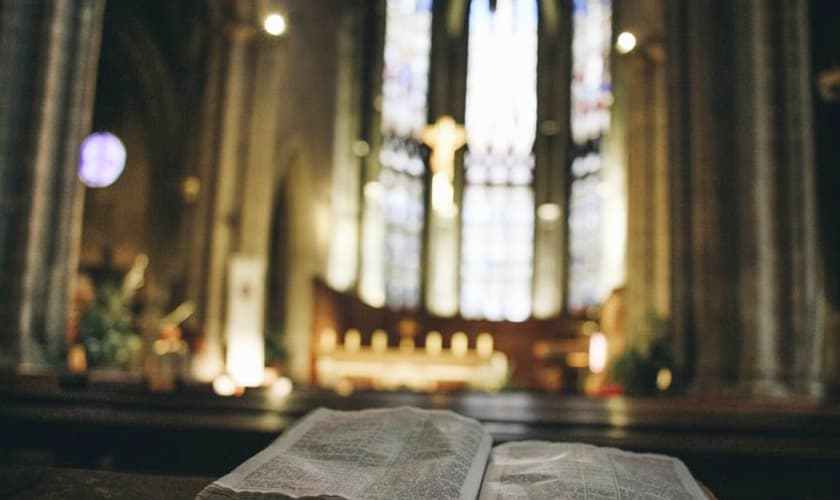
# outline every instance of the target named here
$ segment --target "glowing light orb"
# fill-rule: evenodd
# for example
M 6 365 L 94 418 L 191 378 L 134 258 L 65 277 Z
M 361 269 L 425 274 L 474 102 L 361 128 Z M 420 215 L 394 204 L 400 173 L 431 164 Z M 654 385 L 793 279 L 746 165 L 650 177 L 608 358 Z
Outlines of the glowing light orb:
M 606 367 L 608 358 L 608 346 L 606 336 L 600 332 L 591 334 L 589 348 L 589 367 L 591 372 L 595 374 L 602 373 Z
M 277 13 L 272 13 L 265 17 L 263 24 L 265 31 L 270 35 L 275 36 L 279 36 L 285 33 L 287 28 L 287 25 L 285 17 Z
M 663 368 L 658 371 L 656 379 L 656 384 L 657 388 L 661 391 L 665 391 L 671 386 L 672 380 L 672 374 L 671 369 Z
M 341 379 L 335 387 L 335 391 L 338 395 L 343 396 L 350 396 L 353 392 L 355 388 L 353 383 L 347 379 Z
M 233 396 L 238 392 L 239 388 L 233 378 L 226 374 L 222 374 L 215 378 L 212 385 L 215 393 L 220 396 Z
M 623 32 L 618 35 L 616 42 L 616 48 L 618 52 L 622 54 L 626 54 L 632 51 L 636 47 L 637 41 L 635 35 L 629 32 Z
M 281 377 L 271 386 L 271 392 L 274 396 L 284 398 L 290 395 L 293 389 L 293 384 L 291 380 L 287 377 Z
M 126 152 L 124 145 L 115 135 L 107 132 L 98 132 L 92 134 L 85 139 L 81 146 L 78 173 L 80 179 L 87 187 L 98 188 L 110 186 L 119 178 L 125 168 Z
M 548 223 L 555 222 L 559 220 L 562 214 L 562 210 L 558 204 L 554 203 L 543 203 L 538 207 L 537 211 L 537 215 L 539 219 L 543 221 Z

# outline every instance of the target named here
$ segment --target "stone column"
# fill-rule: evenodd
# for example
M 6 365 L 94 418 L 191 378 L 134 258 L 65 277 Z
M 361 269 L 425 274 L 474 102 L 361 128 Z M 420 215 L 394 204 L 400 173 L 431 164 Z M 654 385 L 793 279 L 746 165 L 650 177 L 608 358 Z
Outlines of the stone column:
M 670 253 L 668 181 L 666 79 L 664 22 L 665 6 L 663 0 L 645 0 L 631 5 L 625 5 L 615 14 L 617 23 L 616 32 L 627 31 L 634 33 L 638 42 L 637 47 L 626 55 L 616 54 L 613 64 L 615 101 L 612 134 L 621 136 L 622 140 L 613 139 L 614 143 L 622 143 L 621 155 L 627 169 L 627 307 L 633 317 L 630 323 L 651 312 L 665 318 L 669 315 L 670 277 Z
M 449 317 L 458 313 L 460 306 L 460 289 L 461 215 L 463 187 L 463 156 L 465 149 L 459 146 L 455 151 L 450 180 L 453 190 L 454 212 L 435 211 L 432 201 L 434 166 L 428 176 L 424 235 L 423 286 L 425 310 L 433 315 Z M 459 124 L 463 124 L 465 119 L 467 37 L 465 31 L 466 2 L 455 1 L 448 5 L 444 2 L 436 2 L 432 28 L 432 47 L 430 57 L 430 73 L 427 123 L 432 124 L 444 116 L 450 116 Z M 430 156 L 434 147 L 430 146 Z
M 566 246 L 567 226 L 567 179 L 569 148 L 569 134 L 570 94 L 569 90 L 572 24 L 570 7 L 564 3 L 558 10 L 556 3 L 543 1 L 543 20 L 539 40 L 537 87 L 538 97 L 538 128 L 534 147 L 535 163 L 535 181 L 534 185 L 536 209 L 534 246 L 533 315 L 538 318 L 549 318 L 559 316 L 564 309 L 568 258 Z
M 227 25 L 226 49 L 220 109 L 216 117 L 222 123 L 218 128 L 218 142 L 210 229 L 204 314 L 205 330 L 204 347 L 193 364 L 193 374 L 198 378 L 206 380 L 218 375 L 224 367 L 222 356 L 224 349 L 223 331 L 229 261 L 233 253 L 242 253 L 268 262 L 271 233 L 271 218 L 276 187 L 276 176 L 280 175 L 275 156 L 277 148 L 277 95 L 281 90 L 279 82 L 287 69 L 281 64 L 285 60 L 284 41 L 271 38 L 258 30 L 256 22 L 260 13 L 254 5 L 242 4 Z
M 385 268 L 384 264 L 385 234 L 385 222 L 382 203 L 382 190 L 379 184 L 379 155 L 382 139 L 380 131 L 381 123 L 381 106 L 377 100 L 382 83 L 382 57 L 372 56 L 373 60 L 366 67 L 364 78 L 368 87 L 361 97 L 363 103 L 361 131 L 369 145 L 369 151 L 362 162 L 362 187 L 359 244 L 359 274 L 357 286 L 359 297 L 369 304 L 379 307 L 385 305 Z M 377 30 L 368 45 L 371 54 L 382 54 L 384 49 L 385 17 L 385 2 L 375 2 L 368 6 L 365 25 L 368 31 Z
M 806 2 L 769 3 L 761 0 L 733 3 L 720 0 L 670 4 L 671 80 L 673 247 L 674 251 L 672 315 L 677 326 L 681 359 L 694 376 L 694 386 L 703 391 L 734 387 L 764 395 L 785 393 L 790 389 L 811 393 L 820 391 L 821 322 L 818 302 L 814 173 Z
M 4 326 L 0 332 L 0 369 L 55 367 L 63 363 L 70 292 L 77 267 L 82 191 L 76 175 L 80 142 L 89 131 L 95 86 L 104 0 L 57 0 L 50 2 L 34 2 L 26 0 L 9 0 L 2 3 L 0 19 L 0 61 L 4 62 L 0 75 L 0 321 Z
M 186 297 L 196 301 L 196 316 L 199 324 L 203 324 L 206 315 L 207 297 L 211 293 L 208 287 L 208 264 L 212 249 L 211 240 L 213 236 L 210 230 L 214 215 L 215 194 L 214 187 L 218 154 L 218 127 L 224 107 L 224 73 L 227 42 L 224 37 L 218 37 L 212 41 L 207 52 L 206 79 L 199 111 L 199 119 L 201 123 L 192 139 L 190 152 L 193 159 L 192 171 L 199 180 L 199 195 L 182 222 L 186 261 L 184 268 L 186 279 Z M 202 378 L 211 377 L 209 373 Z
M 672 256 L 673 260 L 672 307 L 678 375 L 692 378 L 694 385 L 702 390 L 716 390 L 733 378 L 727 372 L 737 361 L 731 354 L 737 347 L 736 296 L 731 277 L 737 273 L 728 250 L 732 240 L 731 209 L 734 189 L 726 175 L 730 168 L 726 153 L 732 149 L 729 140 L 735 132 L 731 126 L 731 94 L 727 79 L 732 67 L 728 57 L 727 24 L 718 23 L 722 2 L 706 1 L 669 3 L 669 48 L 670 92 L 671 152 Z
M 193 375 L 200 380 L 210 380 L 224 370 L 222 329 L 225 300 L 225 283 L 229 256 L 236 243 L 235 239 L 239 226 L 240 215 L 237 205 L 237 194 L 240 184 L 240 168 L 241 164 L 240 149 L 242 130 L 245 126 L 243 109 L 249 87 L 245 69 L 247 50 L 252 31 L 248 25 L 234 21 L 229 21 L 221 99 L 222 103 L 218 118 L 221 123 L 218 129 L 215 174 L 212 187 L 212 213 L 210 217 L 206 277 L 206 291 L 204 307 L 204 322 L 205 328 L 202 351 L 198 352 L 192 365 Z
M 821 322 L 818 309 L 816 197 L 811 108 L 812 104 L 809 57 L 807 3 L 803 1 L 772 3 L 754 0 L 740 4 L 736 12 L 736 84 L 738 133 L 740 138 L 737 149 L 739 198 L 741 307 L 739 312 L 743 336 L 740 368 L 741 382 L 751 391 L 761 393 L 782 393 L 789 389 L 809 393 L 820 392 Z
M 352 8 L 346 10 L 339 19 L 336 78 L 336 113 L 334 129 L 331 199 L 331 238 L 326 276 L 329 286 L 341 291 L 349 291 L 358 280 L 360 218 L 361 208 L 361 192 L 362 158 L 369 154 L 369 144 L 361 139 L 362 76 L 364 64 L 363 45 L 357 36 L 365 26 L 362 13 Z

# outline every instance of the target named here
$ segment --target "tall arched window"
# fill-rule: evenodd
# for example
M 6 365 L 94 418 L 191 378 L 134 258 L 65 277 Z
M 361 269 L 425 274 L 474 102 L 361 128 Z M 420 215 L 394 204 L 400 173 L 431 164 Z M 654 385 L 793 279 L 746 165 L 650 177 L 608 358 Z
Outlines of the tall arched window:
M 386 303 L 393 308 L 415 308 L 420 306 L 422 239 L 424 216 L 424 196 L 423 179 L 425 168 L 418 138 L 427 121 L 427 96 L 431 40 L 432 0 L 387 0 L 381 116 L 381 128 L 383 141 L 379 157 L 381 168 L 382 205 L 385 222 L 385 289 Z
M 531 316 L 533 260 L 534 205 L 533 181 L 534 159 L 532 151 L 536 132 L 537 90 L 536 86 L 537 66 L 538 15 L 536 0 L 497 0 L 494 10 L 488 0 L 472 0 L 469 7 L 469 34 L 465 125 L 468 149 L 465 158 L 462 222 L 460 310 L 464 317 L 520 321 Z
M 573 0 L 572 78 L 571 87 L 571 123 L 573 160 L 571 166 L 571 183 L 569 203 L 569 264 L 568 307 L 572 310 L 584 308 L 598 303 L 605 298 L 604 271 L 604 229 L 605 209 L 603 201 L 604 182 L 602 178 L 603 140 L 609 130 L 612 95 L 609 61 L 611 46 L 611 0 Z
M 566 38 L 539 31 L 540 0 L 464 0 L 460 6 L 467 9 L 466 47 L 460 34 L 445 40 L 446 31 L 435 30 L 436 42 L 455 51 L 435 50 L 441 60 L 431 61 L 433 0 L 383 0 L 386 9 L 380 128 L 371 134 L 381 134 L 378 163 L 364 190 L 365 209 L 362 221 L 360 296 L 370 304 L 410 310 L 420 308 L 424 271 L 426 275 L 426 309 L 443 317 L 459 312 L 465 318 L 525 321 L 536 311 L 541 318 L 559 314 L 564 286 L 567 309 L 574 311 L 599 303 L 617 280 L 609 274 L 615 261 L 613 249 L 625 244 L 622 237 L 606 234 L 612 215 L 609 192 L 622 189 L 609 173 L 622 168 L 604 160 L 604 145 L 609 129 L 612 94 L 609 64 L 612 13 L 610 0 L 572 0 L 571 83 L 549 74 L 541 92 L 570 93 L 570 147 L 563 138 L 553 139 L 551 152 L 540 158 L 541 180 L 557 187 L 541 214 L 546 221 L 561 220 L 563 206 L 569 206 L 563 222 L 552 222 L 555 236 L 567 232 L 564 237 L 545 237 L 546 225 L 541 226 L 542 254 L 568 255 L 568 273 L 544 274 L 535 286 L 550 298 L 534 308 L 535 284 L 535 146 L 538 114 L 538 44 L 541 36 L 553 43 Z M 426 168 L 419 140 L 428 122 L 430 68 L 434 65 L 438 79 L 462 74 L 460 48 L 466 48 L 466 82 L 464 121 L 467 142 L 463 165 L 463 189 L 455 215 L 436 226 L 433 212 L 426 218 Z M 458 85 L 435 85 L 436 117 L 456 113 L 451 94 Z M 555 106 L 559 99 L 547 99 L 546 123 L 558 121 Z M 550 60 L 542 63 L 544 72 L 556 71 L 563 63 Z M 568 185 L 553 172 L 569 170 Z M 446 19 L 459 25 L 463 19 L 457 15 Z M 448 16 L 458 9 L 435 9 Z M 424 243 L 429 267 L 423 270 Z M 446 275 L 440 287 L 436 277 Z

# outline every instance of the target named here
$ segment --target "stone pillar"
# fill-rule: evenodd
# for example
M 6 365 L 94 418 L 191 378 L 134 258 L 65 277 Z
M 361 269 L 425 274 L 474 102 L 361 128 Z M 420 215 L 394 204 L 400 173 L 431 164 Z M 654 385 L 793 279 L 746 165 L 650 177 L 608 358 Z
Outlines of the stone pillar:
M 458 313 L 459 306 L 458 281 L 459 272 L 458 265 L 459 238 L 458 223 L 454 213 L 443 215 L 432 212 L 428 216 L 426 260 L 425 279 L 425 301 L 426 309 L 432 314 L 443 317 L 451 317 Z
M 379 181 L 379 163 L 378 159 L 382 141 L 381 126 L 381 106 L 377 105 L 377 97 L 382 84 L 382 57 L 372 56 L 370 64 L 365 65 L 366 73 L 363 77 L 367 87 L 360 98 L 363 103 L 361 132 L 369 145 L 369 152 L 364 158 L 362 165 L 362 187 L 359 244 L 359 274 L 357 286 L 359 297 L 368 304 L 378 307 L 384 306 L 386 300 L 385 283 L 385 222 L 382 200 L 382 191 Z M 365 23 L 368 32 L 376 31 L 367 45 L 370 54 L 383 54 L 384 47 L 386 7 L 385 2 L 374 2 L 368 6 Z
M 809 36 L 806 1 L 772 3 L 754 0 L 740 4 L 736 12 L 736 87 L 739 142 L 737 151 L 739 196 L 741 305 L 740 320 L 743 335 L 740 368 L 741 381 L 751 391 L 761 393 L 780 393 L 789 388 L 806 393 L 820 392 L 821 322 L 818 309 L 816 200 L 814 178 L 815 171 L 812 128 Z
M 210 380 L 224 370 L 224 352 L 222 327 L 225 302 L 225 284 L 229 256 L 234 249 L 236 233 L 239 227 L 240 215 L 237 206 L 237 193 L 239 185 L 241 163 L 240 148 L 242 131 L 245 127 L 243 109 L 249 85 L 245 70 L 247 48 L 252 32 L 246 24 L 231 21 L 228 27 L 221 99 L 222 103 L 218 118 L 221 123 L 218 129 L 218 141 L 212 197 L 212 213 L 209 218 L 209 238 L 206 277 L 206 291 L 204 307 L 204 321 L 205 329 L 202 350 L 198 352 L 192 365 L 193 375 L 200 380 Z
M 284 277 L 285 295 L 266 307 L 284 312 L 275 316 L 283 319 L 282 332 L 268 332 L 284 336 L 284 343 L 290 355 L 289 374 L 300 382 L 308 378 L 311 310 L 311 289 L 313 277 L 323 278 L 329 239 L 328 225 L 332 150 L 328 145 L 332 143 L 335 87 L 326 83 L 335 81 L 335 49 L 338 12 L 319 2 L 293 3 L 286 12 L 290 25 L 288 34 L 274 38 L 262 31 L 260 23 L 270 4 L 263 2 L 236 2 L 228 26 L 228 34 L 222 52 L 219 122 L 215 138 L 217 149 L 208 222 L 204 351 L 195 359 L 193 374 L 207 380 L 223 370 L 227 267 L 232 253 L 242 253 L 265 260 L 273 278 Z M 282 246 L 283 262 L 271 262 L 270 251 Z M 279 214 L 282 220 L 271 220 Z
M 634 50 L 624 55 L 616 54 L 613 63 L 615 101 L 612 130 L 614 144 L 621 142 L 621 155 L 627 170 L 627 307 L 633 317 L 654 313 L 661 317 L 669 316 L 670 278 L 670 242 L 669 225 L 670 205 L 668 197 L 667 125 L 664 2 L 660 0 L 645 0 L 631 5 L 621 4 L 616 13 L 616 32 L 627 31 L 635 34 L 638 42 Z
M 816 178 L 818 204 L 820 271 L 821 286 L 824 298 L 821 303 L 825 310 L 825 323 L 822 344 L 823 363 L 822 372 L 825 382 L 832 394 L 840 394 L 840 231 L 836 231 L 837 215 L 840 211 L 840 197 L 837 190 L 840 185 L 840 150 L 837 146 L 837 131 L 840 127 L 840 81 L 835 81 L 840 71 L 840 30 L 837 30 L 836 20 L 840 14 L 840 2 L 808 2 L 812 42 L 811 53 L 812 70 L 819 96 L 814 109 L 814 130 L 816 149 Z
M 733 3 L 719 0 L 669 4 L 672 147 L 673 283 L 672 314 L 677 328 L 679 353 L 700 391 L 737 387 L 756 394 L 781 394 L 792 388 L 802 392 L 819 392 L 821 331 L 818 301 L 814 176 L 806 3 L 753 1 Z
M 271 219 L 277 186 L 276 178 L 282 174 L 276 160 L 277 152 L 278 96 L 282 90 L 280 82 L 289 69 L 285 65 L 285 40 L 272 38 L 258 29 L 258 21 L 264 14 L 257 4 L 238 4 L 234 17 L 228 21 L 221 110 L 217 119 L 222 123 L 218 130 L 218 147 L 210 229 L 206 299 L 204 315 L 205 325 L 204 351 L 200 353 L 193 366 L 194 375 L 201 379 L 210 379 L 223 369 L 222 354 L 224 347 L 223 331 L 228 263 L 233 253 L 240 253 L 268 262 L 271 233 Z
M 81 222 L 81 188 L 76 176 L 80 142 L 89 131 L 95 86 L 104 0 L 57 0 L 50 2 L 34 2 L 26 0 L 9 0 L 2 3 L 0 18 L 0 59 L 4 67 L 0 71 L 0 321 L 4 326 L 0 334 L 0 369 L 55 367 L 63 363 L 69 299 L 78 259 L 78 240 Z
M 737 296 L 731 283 L 736 270 L 726 250 L 732 242 L 731 214 L 732 188 L 724 165 L 729 165 L 726 152 L 732 149 L 728 139 L 732 137 L 730 91 L 727 80 L 732 68 L 728 58 L 727 24 L 716 17 L 723 2 L 706 1 L 669 3 L 668 56 L 670 75 L 670 121 L 673 125 L 669 139 L 671 147 L 672 260 L 672 317 L 675 335 L 676 366 L 683 379 L 691 377 L 696 387 L 706 390 L 716 390 L 733 377 L 725 371 L 737 361 L 731 355 L 738 343 L 734 335 L 737 330 L 735 301 Z
M 538 131 L 534 145 L 535 165 L 535 181 L 534 185 L 536 208 L 534 247 L 533 315 L 538 318 L 549 318 L 558 316 L 564 309 L 568 260 L 566 240 L 567 232 L 567 179 L 569 148 L 569 137 L 570 94 L 568 90 L 571 68 L 571 11 L 568 5 L 562 4 L 558 10 L 551 10 L 557 7 L 553 2 L 543 2 L 543 20 L 539 40 L 537 87 L 538 91 Z
M 224 104 L 224 72 L 227 41 L 222 37 L 217 37 L 212 42 L 207 52 L 206 73 L 208 77 L 206 81 L 200 106 L 199 117 L 201 125 L 192 138 L 191 153 L 194 160 L 192 171 L 199 180 L 199 194 L 193 206 L 183 219 L 182 224 L 188 265 L 183 266 L 186 279 L 186 297 L 196 301 L 196 317 L 199 324 L 203 324 L 207 313 L 208 295 L 212 293 L 208 286 L 208 277 L 209 258 L 212 252 L 211 240 L 213 236 L 210 230 L 214 215 L 215 196 L 214 187 L 218 154 L 218 124 L 221 120 Z M 212 375 L 208 373 L 201 378 L 208 378 Z
M 331 204 L 331 238 L 326 276 L 329 286 L 341 291 L 349 291 L 358 280 L 361 192 L 362 158 L 369 154 L 369 144 L 361 139 L 362 77 L 364 62 L 363 48 L 357 35 L 365 26 L 362 13 L 355 9 L 348 9 L 340 18 L 337 39 L 336 117 L 334 129 Z
M 271 235 L 271 218 L 276 186 L 276 176 L 280 174 L 275 160 L 277 129 L 276 95 L 280 92 L 279 80 L 285 72 L 281 64 L 285 57 L 281 40 L 272 39 L 257 29 L 258 10 L 252 5 L 242 4 L 237 11 L 235 19 L 228 20 L 225 58 L 221 109 L 216 118 L 220 121 L 211 218 L 204 316 L 205 327 L 204 350 L 199 353 L 193 366 L 193 373 L 197 378 L 207 380 L 219 374 L 224 368 L 223 358 L 224 344 L 223 332 L 228 264 L 233 253 L 242 253 L 267 262 Z

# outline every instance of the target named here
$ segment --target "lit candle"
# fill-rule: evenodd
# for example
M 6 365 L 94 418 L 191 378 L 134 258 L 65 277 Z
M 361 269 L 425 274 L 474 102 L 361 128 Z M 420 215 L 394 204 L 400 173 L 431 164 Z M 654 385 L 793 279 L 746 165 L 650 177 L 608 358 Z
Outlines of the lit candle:
M 337 343 L 337 336 L 336 331 L 332 328 L 325 328 L 321 333 L 319 341 L 319 348 L 322 353 L 331 353 L 335 350 Z
M 670 369 L 666 368 L 662 368 L 657 372 L 656 383 L 657 388 L 661 391 L 665 391 L 671 386 L 672 380 L 672 373 Z
M 215 393 L 221 396 L 231 396 L 236 394 L 239 389 L 233 378 L 226 374 L 222 374 L 215 378 L 212 385 Z
M 280 377 L 271 385 L 271 393 L 275 396 L 280 398 L 284 398 L 291 394 L 293 388 L 293 384 L 291 380 L 287 377 Z
M 425 342 L 425 349 L 427 354 L 431 356 L 435 356 L 439 355 L 442 351 L 442 335 L 436 331 L 432 331 L 427 334 Z
M 400 340 L 399 348 L 402 353 L 407 354 L 414 352 L 415 345 L 413 337 L 405 337 Z
M 466 357 L 468 350 L 468 339 L 467 335 L 463 332 L 456 332 L 451 339 L 451 350 L 454 356 L 459 358 Z
M 490 358 L 489 379 L 484 383 L 488 384 L 488 388 L 492 390 L 497 390 L 502 388 L 508 377 L 508 372 L 509 366 L 507 357 L 503 352 L 495 351 Z
M 373 332 L 371 342 L 372 350 L 377 353 L 381 354 L 387 352 L 388 343 L 388 339 L 387 334 L 383 329 L 378 329 Z
M 68 368 L 71 373 L 84 373 L 87 369 L 86 353 L 83 346 L 77 344 L 71 346 L 68 351 Z
M 592 373 L 597 374 L 603 372 L 606 367 L 607 359 L 608 347 L 606 338 L 604 334 L 600 332 L 595 332 L 590 336 L 589 351 L 589 368 Z
M 483 359 L 489 359 L 493 352 L 494 343 L 493 338 L 491 334 L 485 332 L 478 335 L 476 342 L 476 350 L 479 357 Z
M 352 353 L 356 353 L 360 350 L 361 342 L 361 335 L 358 329 L 350 329 L 345 333 L 344 344 L 345 351 Z

